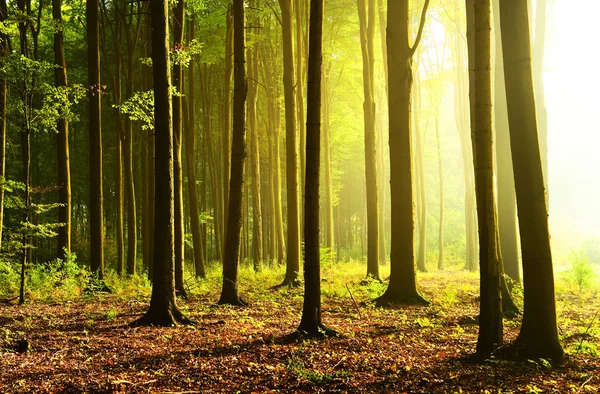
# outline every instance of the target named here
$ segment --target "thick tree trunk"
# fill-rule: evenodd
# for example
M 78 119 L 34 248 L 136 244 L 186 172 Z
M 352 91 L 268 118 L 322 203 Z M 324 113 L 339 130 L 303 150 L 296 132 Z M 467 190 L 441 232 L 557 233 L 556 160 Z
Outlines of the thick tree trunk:
M 375 0 L 368 0 L 368 11 L 366 7 L 367 0 L 357 0 L 360 25 L 360 33 L 363 64 L 364 112 L 365 171 L 367 215 L 367 275 L 379 281 L 379 216 L 377 174 L 377 156 L 376 147 L 377 143 L 375 122 L 376 116 L 376 111 L 374 97 L 374 41 L 375 19 Z
M 321 311 L 320 268 L 319 215 L 320 138 L 321 126 L 321 92 L 323 7 L 323 0 L 311 0 L 307 89 L 307 119 L 305 205 L 304 214 L 305 219 L 304 236 L 305 253 L 304 276 L 304 300 L 302 317 L 298 330 L 302 335 L 313 336 L 322 336 L 324 332 L 334 333 L 322 324 Z
M 231 98 L 231 82 L 233 70 L 233 55 L 234 57 L 233 40 L 234 31 L 233 22 L 232 7 L 230 2 L 227 13 L 226 32 L 225 63 L 223 101 L 223 121 L 222 144 L 223 174 L 223 199 L 224 203 L 221 219 L 223 224 L 224 228 L 227 222 L 231 166 L 231 106 L 230 102 Z
M 300 266 L 299 212 L 298 191 L 298 173 L 296 135 L 296 106 L 294 89 L 298 88 L 294 83 L 294 58 L 292 36 L 292 0 L 279 0 L 282 14 L 283 62 L 283 77 L 285 104 L 286 134 L 286 170 L 287 192 L 287 249 L 286 272 L 282 285 L 293 285 L 297 284 Z
M 518 248 L 518 240 L 516 201 L 514 175 L 511 154 L 505 85 L 504 80 L 503 54 L 502 50 L 499 15 L 499 0 L 493 0 L 495 44 L 494 81 L 494 124 L 496 140 L 495 146 L 496 150 L 498 202 L 498 218 L 500 249 L 505 272 L 510 278 L 519 283 L 520 279 Z
M 533 43 L 533 58 L 532 69 L 533 77 L 539 140 L 539 147 L 541 157 L 547 208 L 549 209 L 548 178 L 549 178 L 548 165 L 548 117 L 545 102 L 544 63 L 545 54 L 546 36 L 547 0 L 536 0 L 535 25 L 535 37 Z
M 57 254 L 58 258 L 64 260 L 71 251 L 71 184 L 70 173 L 68 120 L 59 118 L 57 126 L 57 159 L 59 195 L 59 203 L 63 205 L 58 208 L 58 219 L 59 223 L 64 223 L 64 226 L 58 229 L 58 249 Z M 56 87 L 67 88 L 67 72 L 64 48 L 64 37 L 62 29 L 54 32 L 54 49 L 55 63 L 58 67 L 55 70 L 55 83 Z M 53 0 L 52 5 L 53 19 L 59 27 L 62 21 L 61 0 Z
M 515 182 L 523 264 L 524 300 L 524 310 L 522 326 L 516 344 L 519 354 L 526 358 L 549 358 L 555 361 L 562 361 L 565 355 L 559 341 L 558 334 L 555 302 L 553 268 L 549 234 L 543 172 L 536 119 L 536 110 L 532 75 L 531 52 L 529 37 L 528 12 L 526 3 L 515 1 L 501 1 L 500 6 L 502 40 L 512 155 L 515 172 Z
M 247 85 L 245 59 L 245 13 L 243 0 L 233 0 L 234 34 L 234 85 L 233 118 L 230 189 L 223 263 L 223 284 L 219 304 L 246 305 L 245 301 L 239 297 L 237 288 L 238 264 L 240 249 L 240 236 L 243 218 L 242 214 L 244 175 L 244 164 L 246 156 L 245 135 L 245 106 L 247 90 Z
M 490 0 L 475 0 L 473 4 L 474 10 L 474 40 L 468 44 L 473 46 L 473 60 L 474 78 L 470 82 L 474 87 L 471 98 L 474 105 L 475 113 L 472 119 L 472 136 L 475 171 L 475 177 L 479 231 L 480 259 L 480 304 L 479 333 L 477 345 L 477 353 L 482 356 L 486 356 L 503 343 L 502 330 L 501 269 L 497 231 L 497 222 L 493 170 L 494 166 L 492 124 L 491 61 L 491 7 Z
M 477 228 L 475 206 L 475 196 L 473 162 L 470 132 L 468 90 L 469 92 L 468 79 L 469 71 L 465 63 L 464 48 L 464 39 L 461 31 L 457 28 L 453 33 L 453 39 L 456 65 L 455 69 L 456 77 L 456 86 L 454 95 L 455 111 L 455 120 L 461 144 L 461 148 L 465 183 L 465 268 L 471 271 L 475 271 L 477 267 Z M 472 22 L 472 4 L 467 9 L 469 23 Z M 458 13 L 458 3 L 455 6 L 455 12 Z M 468 31 L 472 32 L 473 28 Z
M 388 14 L 387 41 L 389 76 L 389 124 L 391 208 L 392 231 L 391 236 L 391 266 L 390 281 L 386 291 L 376 302 L 383 305 L 401 302 L 411 302 L 419 304 L 429 304 L 420 294 L 417 287 L 414 246 L 414 232 L 413 174 L 411 130 L 411 110 L 412 66 L 413 56 L 422 35 L 429 0 L 425 1 L 416 40 L 412 47 L 409 44 L 409 0 L 388 0 Z
M 102 172 L 102 146 L 101 123 L 101 97 L 100 70 L 99 35 L 99 5 L 98 0 L 88 0 L 86 4 L 86 8 L 88 60 L 89 112 L 88 118 L 89 138 L 90 184 L 90 263 L 91 269 L 100 279 L 104 279 L 104 233 Z
M 305 0 L 294 0 L 294 7 L 296 43 L 296 51 L 295 55 L 296 65 L 295 69 L 296 75 L 296 87 L 295 91 L 296 97 L 296 118 L 298 126 L 298 131 L 300 150 L 299 148 L 300 168 L 299 170 L 300 178 L 299 182 L 300 186 L 300 190 L 304 190 L 304 186 L 306 169 L 306 155 L 304 150 L 306 134 L 306 126 L 304 122 L 304 114 L 305 110 L 304 101 L 304 79 L 306 52 L 305 43 L 306 37 L 305 30 L 306 20 L 305 16 L 307 4 Z M 302 210 L 304 206 L 304 197 L 303 195 L 300 204 L 300 228 L 303 229 L 302 218 Z
M 175 238 L 175 286 L 177 295 L 184 298 L 188 298 L 184 285 L 184 265 L 185 261 L 184 232 L 183 182 L 182 159 L 183 120 L 182 109 L 182 96 L 178 95 L 172 99 L 173 116 L 174 158 L 174 192 L 175 226 L 174 230 Z M 174 12 L 173 27 L 174 25 L 174 48 L 180 48 L 183 46 L 185 11 L 185 4 L 184 0 L 178 0 Z M 180 94 L 183 90 L 183 65 L 178 62 L 173 65 L 173 85 Z
M 168 19 L 168 6 L 166 0 L 153 0 L 151 4 L 152 26 L 152 51 L 155 107 L 154 113 L 155 121 L 156 155 L 155 166 L 156 186 L 154 250 L 153 282 L 151 299 L 149 308 L 145 315 L 131 324 L 134 326 L 148 325 L 161 326 L 169 326 L 179 323 L 185 324 L 190 322 L 178 309 L 176 303 L 174 281 L 174 203 L 173 142 L 169 54 Z

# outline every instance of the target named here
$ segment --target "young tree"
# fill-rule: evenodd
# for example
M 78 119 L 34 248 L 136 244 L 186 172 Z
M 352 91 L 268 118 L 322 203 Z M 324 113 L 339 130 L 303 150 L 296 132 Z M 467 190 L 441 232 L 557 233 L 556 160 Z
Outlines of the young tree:
M 175 200 L 174 204 L 175 214 L 175 283 L 177 295 L 187 299 L 187 295 L 184 285 L 184 242 L 183 187 L 182 153 L 183 125 L 182 96 L 179 94 L 172 99 L 173 115 L 174 159 L 174 174 Z M 174 40 L 174 47 L 180 51 L 183 45 L 185 13 L 185 0 L 178 0 L 175 7 L 173 20 Z M 173 66 L 173 85 L 180 94 L 183 91 L 183 64 L 177 60 Z
M 258 72 L 258 59 L 256 47 L 257 43 L 253 48 L 248 48 L 248 72 L 250 79 L 248 89 L 248 121 L 250 133 L 251 147 L 252 189 L 252 198 L 253 248 L 253 262 L 255 271 L 259 271 L 261 263 L 263 259 L 263 226 L 261 196 L 260 156 L 257 117 Z M 255 23 L 259 23 L 257 19 Z
M 409 0 L 388 0 L 388 12 L 387 41 L 389 80 L 389 128 L 391 205 L 392 209 L 391 248 L 391 266 L 390 281 L 386 292 L 375 301 L 382 305 L 401 302 L 411 302 L 422 304 L 429 304 L 419 293 L 416 278 L 414 243 L 413 167 L 412 162 L 411 115 L 412 65 L 414 55 L 422 36 L 427 11 L 430 1 L 426 0 L 423 7 L 417 36 L 413 45 L 409 45 Z
M 474 11 L 467 16 L 473 16 L 473 23 L 468 23 L 468 28 L 474 28 L 474 33 L 467 36 L 472 39 L 468 42 L 472 54 L 469 58 L 469 68 L 474 70 L 473 79 L 470 79 L 472 107 L 476 110 L 472 118 L 471 131 L 475 171 L 475 179 L 479 233 L 480 259 L 480 302 L 479 333 L 477 345 L 477 353 L 483 356 L 487 355 L 502 344 L 501 262 L 499 253 L 493 167 L 494 168 L 492 124 L 491 61 L 491 7 L 490 0 L 475 0 L 471 5 Z
M 6 117 L 7 99 L 7 95 L 8 91 L 7 86 L 7 82 L 5 78 L 0 78 L 0 248 L 2 244 L 2 229 L 4 214 L 4 184 L 6 177 L 6 137 L 7 121 Z M 3 32 L 0 32 L 0 57 L 6 57 L 9 53 L 9 48 L 8 35 Z M 0 24 L 3 24 L 6 20 L 8 15 L 6 0 L 0 0 Z
M 245 106 L 247 90 L 247 84 L 245 60 L 245 13 L 243 0 L 233 0 L 234 42 L 234 89 L 233 112 L 233 129 L 231 157 L 231 165 L 230 190 L 223 264 L 223 281 L 222 292 L 218 303 L 243 306 L 247 303 L 238 296 L 237 286 L 238 264 L 240 249 L 240 235 L 242 224 L 242 211 L 244 176 L 244 164 L 246 156 L 245 135 Z
M 532 51 L 533 58 L 532 69 L 534 83 L 537 119 L 540 150 L 544 180 L 547 207 L 549 208 L 548 189 L 548 117 L 545 100 L 544 65 L 546 37 L 547 0 L 536 0 L 535 23 L 535 33 Z
M 204 250 L 205 246 L 202 242 L 200 219 L 199 201 L 197 187 L 197 182 L 195 152 L 196 141 L 195 122 L 196 117 L 195 106 L 195 56 L 193 56 L 188 67 L 188 81 L 189 87 L 187 96 L 187 104 L 188 110 L 187 115 L 184 119 L 184 124 L 186 155 L 186 166 L 188 181 L 188 190 L 190 210 L 190 223 L 194 248 L 194 255 L 195 271 L 196 277 L 205 278 L 206 276 L 204 261 Z M 196 22 L 193 16 L 190 25 L 190 37 L 195 37 Z
M 364 111 L 365 170 L 367 210 L 367 237 L 368 241 L 367 266 L 367 275 L 379 281 L 379 215 L 378 198 L 376 149 L 377 141 L 375 122 L 376 116 L 376 109 L 374 97 L 374 46 L 375 14 L 375 0 L 357 0 L 360 25 L 360 32 L 363 63 Z M 368 3 L 368 11 L 366 8 Z
M 156 144 L 155 161 L 156 192 L 153 273 L 153 282 L 151 299 L 149 308 L 144 316 L 133 322 L 132 326 L 152 325 L 157 326 L 170 326 L 178 323 L 186 324 L 190 321 L 181 313 L 176 304 L 174 280 L 174 218 L 173 141 L 171 98 L 171 82 L 169 57 L 168 2 L 164 0 L 153 0 L 150 5 L 152 26 L 152 51 L 154 90 L 154 111 Z
M 65 254 L 71 252 L 71 185 L 69 151 L 69 139 L 68 120 L 63 118 L 58 120 L 57 125 L 57 158 L 59 194 L 59 203 L 62 204 L 58 209 L 59 213 L 58 221 L 65 224 L 58 229 L 58 249 L 57 254 L 59 258 L 64 259 L 66 258 Z M 57 29 L 54 34 L 54 43 L 55 71 L 55 83 L 56 87 L 67 88 L 67 72 L 64 47 L 64 37 L 62 29 Z M 56 26 L 61 26 L 62 20 L 62 0 L 53 0 L 52 5 L 53 18 Z
M 531 52 L 527 3 L 519 1 L 501 1 L 500 9 L 502 41 L 511 145 L 513 162 L 523 264 L 524 298 L 524 310 L 522 326 L 516 344 L 519 354 L 524 357 L 549 358 L 556 362 L 564 360 L 564 353 L 559 341 L 556 316 L 553 268 L 548 225 L 548 214 L 545 195 L 543 170 L 537 129 L 535 100 L 532 75 Z
M 304 214 L 305 218 L 304 234 L 305 250 L 304 279 L 304 300 L 302 317 L 298 330 L 302 335 L 313 336 L 320 336 L 325 333 L 334 334 L 332 330 L 323 325 L 321 313 L 319 219 L 320 136 L 321 128 L 321 85 L 322 61 L 323 0 L 311 0 L 307 87 L 306 159 L 305 202 Z
M 92 272 L 96 273 L 100 279 L 104 279 L 104 234 L 103 211 L 102 162 L 101 106 L 102 87 L 100 81 L 99 23 L 99 0 L 88 0 L 86 4 L 86 9 L 88 58 L 89 114 L 88 124 L 89 132 L 90 187 L 90 263 Z
M 283 77 L 285 104 L 286 142 L 286 170 L 287 192 L 287 249 L 286 272 L 282 285 L 297 285 L 300 266 L 299 212 L 298 191 L 298 173 L 296 135 L 296 107 L 294 89 L 298 88 L 294 83 L 294 57 L 292 31 L 292 0 L 279 0 L 281 11 L 283 46 Z

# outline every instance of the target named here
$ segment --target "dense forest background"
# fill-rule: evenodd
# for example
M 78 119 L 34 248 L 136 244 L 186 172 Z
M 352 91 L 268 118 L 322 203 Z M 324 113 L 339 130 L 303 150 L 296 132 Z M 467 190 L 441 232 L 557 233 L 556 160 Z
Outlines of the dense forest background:
M 175 1 L 75 0 L 0 0 L 0 147 L 1 165 L 0 299 L 5 303 L 84 301 L 96 312 L 105 299 L 117 306 L 97 313 L 112 322 L 116 317 L 139 316 L 126 327 L 187 325 L 204 315 L 208 297 L 220 304 L 255 308 L 273 325 L 268 310 L 286 303 L 304 303 L 298 333 L 313 338 L 343 336 L 345 315 L 330 327 L 321 320 L 321 290 L 329 307 L 356 310 L 365 332 L 399 323 L 398 307 L 406 306 L 420 328 L 476 324 L 479 330 L 465 330 L 480 361 L 503 357 L 503 329 L 517 346 L 509 354 L 535 361 L 540 368 L 566 360 L 560 340 L 571 341 L 568 348 L 595 357 L 594 333 L 600 265 L 600 191 L 593 180 L 600 160 L 596 152 L 600 139 L 594 117 L 600 79 L 594 69 L 597 57 L 588 44 L 596 34 L 593 19 L 600 7 L 595 1 L 531 0 L 526 2 L 426 0 L 405 1 L 363 0 L 179 0 Z M 412 308 L 432 305 L 436 308 L 465 308 L 465 317 L 448 322 L 446 312 L 422 312 Z M 572 308 L 591 304 L 575 328 Z M 124 301 L 151 301 L 146 313 Z M 557 324 L 555 285 L 559 294 L 558 319 L 564 312 L 571 320 Z M 224 312 L 215 325 L 226 324 L 232 316 Z M 5 343 L 18 337 L 7 328 Z M 363 321 L 362 309 L 377 322 Z M 457 341 L 462 333 L 442 334 Z M 375 307 L 393 308 L 388 315 Z M 562 325 L 579 333 L 563 333 Z

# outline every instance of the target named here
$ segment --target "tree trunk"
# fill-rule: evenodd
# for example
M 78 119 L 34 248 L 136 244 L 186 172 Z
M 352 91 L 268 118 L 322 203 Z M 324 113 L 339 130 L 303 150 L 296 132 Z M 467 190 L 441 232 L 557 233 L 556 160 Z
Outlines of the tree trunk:
M 154 245 L 155 219 L 155 159 L 155 135 L 154 130 L 148 130 L 147 141 L 148 146 L 146 159 L 147 163 L 147 185 L 148 193 L 147 216 L 147 227 L 144 235 L 147 239 L 147 248 L 144 253 L 144 258 L 148 271 L 148 276 L 151 281 L 153 277 L 154 257 L 153 249 Z M 151 58 L 152 54 L 151 49 L 153 45 L 151 41 L 151 19 L 148 15 L 145 28 L 146 34 L 150 41 L 145 44 L 146 51 L 146 56 Z M 146 89 L 151 89 L 153 85 L 152 74 L 150 67 L 144 67 L 143 73 L 145 86 Z
M 465 64 L 464 47 L 464 39 L 461 31 L 457 28 L 454 32 L 453 37 L 456 60 L 455 72 L 457 81 L 454 95 L 455 109 L 455 120 L 461 144 L 461 148 L 465 183 L 465 201 L 464 205 L 465 219 L 465 268 L 471 271 L 475 271 L 477 267 L 476 259 L 477 253 L 477 230 L 475 200 L 474 178 L 472 150 L 470 134 L 470 129 L 469 112 L 469 100 L 468 101 L 469 92 L 468 78 L 470 71 Z M 472 16 L 473 10 L 471 4 L 467 8 L 468 22 L 472 23 Z M 458 14 L 458 6 L 456 3 L 455 8 L 455 13 Z M 470 38 L 473 31 L 472 28 L 468 30 Z
M 367 0 L 357 0 L 360 25 L 360 33 L 363 64 L 364 112 L 365 171 L 366 187 L 368 252 L 367 257 L 367 275 L 379 281 L 379 217 L 377 171 L 377 156 L 376 147 L 377 143 L 375 122 L 376 116 L 376 111 L 374 97 L 374 41 L 375 19 L 375 0 L 368 0 L 368 10 L 365 9 Z
M 253 263 L 255 271 L 259 272 L 263 257 L 263 226 L 261 196 L 260 157 L 256 107 L 257 107 L 258 79 L 258 65 L 257 52 L 255 48 L 248 48 L 248 71 L 250 78 L 248 93 L 248 120 L 251 137 L 252 190 L 253 234 Z
M 427 262 L 427 201 L 424 157 L 425 155 L 425 145 L 426 129 L 422 133 L 420 124 L 421 102 L 421 88 L 420 79 L 417 73 L 416 80 L 416 88 L 414 92 L 414 96 L 415 108 L 413 116 L 415 131 L 415 139 L 416 161 L 415 159 L 416 179 L 415 185 L 417 188 L 416 193 L 416 197 L 419 238 L 417 261 L 417 269 L 421 272 L 427 272 L 426 264 Z
M 233 112 L 233 127 L 231 159 L 231 168 L 229 204 L 227 218 L 223 265 L 223 283 L 222 292 L 218 304 L 246 305 L 245 301 L 238 296 L 237 283 L 240 242 L 240 235 L 243 217 L 242 213 L 244 174 L 244 164 L 246 156 L 245 137 L 245 106 L 247 90 L 247 85 L 245 61 L 245 13 L 243 0 L 233 0 L 234 44 L 234 89 Z
M 526 358 L 549 358 L 555 361 L 562 361 L 565 356 L 558 338 L 555 301 L 553 268 L 549 234 L 543 172 L 536 119 L 536 109 L 532 75 L 531 52 L 529 37 L 528 12 L 526 3 L 515 1 L 502 1 L 500 5 L 502 40 L 512 157 L 515 171 L 515 182 L 523 264 L 524 300 L 524 310 L 522 326 L 516 344 L 519 354 Z
M 174 278 L 174 206 L 173 139 L 170 84 L 171 80 L 169 60 L 168 5 L 166 0 L 156 0 L 151 2 L 152 32 L 152 52 L 155 108 L 154 113 L 155 123 L 156 153 L 155 165 L 156 187 L 154 247 L 153 282 L 151 299 L 149 308 L 145 315 L 131 324 L 133 326 L 149 325 L 160 326 L 169 326 L 179 323 L 185 324 L 190 323 L 177 308 L 175 295 Z
M 6 141 L 7 121 L 6 117 L 7 101 L 7 82 L 5 78 L 0 78 L 0 250 L 2 245 L 2 230 L 4 214 L 4 183 L 6 180 Z M 8 36 L 4 33 L 0 33 L 0 57 L 4 57 L 8 55 L 9 51 L 9 47 Z M 8 16 L 6 0 L 0 0 L 0 24 L 4 24 Z
M 296 97 L 296 118 L 298 126 L 299 143 L 300 147 L 299 151 L 300 163 L 300 190 L 304 190 L 306 163 L 305 151 L 304 150 L 306 134 L 306 126 L 304 122 L 304 99 L 303 95 L 304 83 L 304 79 L 305 47 L 304 42 L 306 38 L 304 30 L 305 26 L 305 14 L 307 5 L 305 0 L 294 0 L 294 6 L 296 42 L 296 52 L 295 54 L 296 66 L 295 70 L 296 74 L 296 87 L 295 91 Z M 304 197 L 300 203 L 300 221 L 302 221 L 302 210 L 304 206 Z M 303 228 L 302 222 L 299 228 Z
M 320 266 L 319 219 L 320 136 L 321 122 L 321 92 L 323 7 L 323 0 L 311 0 L 307 89 L 306 171 L 304 221 L 305 225 L 304 230 L 305 259 L 304 270 L 304 299 L 302 317 L 298 330 L 302 335 L 313 336 L 321 336 L 325 333 L 335 333 L 323 325 L 321 313 Z
M 439 212 L 438 247 L 438 269 L 443 271 L 444 265 L 444 240 L 443 236 L 444 222 L 444 184 L 443 163 L 441 147 L 439 124 L 439 114 L 436 114 L 435 122 L 437 147 L 439 180 Z
M 416 40 L 412 47 L 409 44 L 409 0 L 388 0 L 388 15 L 387 40 L 389 79 L 389 109 L 390 177 L 392 217 L 391 248 L 391 266 L 390 281 L 386 292 L 377 299 L 377 303 L 385 305 L 390 303 L 409 302 L 420 304 L 429 304 L 420 294 L 417 287 L 414 248 L 414 219 L 411 117 L 412 64 L 414 53 L 422 35 L 429 0 L 425 1 Z
M 194 253 L 195 275 L 200 278 L 206 278 L 206 274 L 204 258 L 204 247 L 201 234 L 199 202 L 197 187 L 196 166 L 195 154 L 194 150 L 196 145 L 195 117 L 195 58 L 188 65 L 188 71 L 189 75 L 188 79 L 189 89 L 187 95 L 187 105 L 188 109 L 184 124 L 186 155 L 186 166 L 188 181 L 188 191 L 190 211 L 190 223 L 194 248 Z M 195 37 L 195 19 L 193 16 L 190 25 L 190 37 Z
M 184 271 L 185 255 L 184 238 L 183 193 L 182 150 L 181 144 L 183 136 L 182 96 L 178 95 L 172 99 L 173 114 L 174 158 L 174 183 L 175 199 L 174 203 L 175 215 L 175 225 L 174 229 L 175 239 L 175 286 L 177 295 L 184 298 L 188 298 L 184 285 Z M 183 46 L 185 11 L 185 4 L 184 0 L 178 0 L 174 12 L 173 24 L 174 28 L 174 47 L 177 49 Z M 180 94 L 183 90 L 183 67 L 181 63 L 177 62 L 173 65 L 173 85 Z
M 58 258 L 65 260 L 67 254 L 71 252 L 71 191 L 70 168 L 69 156 L 68 123 L 67 119 L 59 119 L 57 126 L 57 160 L 59 195 L 59 203 L 64 205 L 59 207 L 58 222 L 65 225 L 58 229 L 58 249 L 57 254 Z M 58 67 L 55 70 L 55 86 L 60 87 L 67 88 L 67 72 L 64 48 L 64 36 L 62 30 L 57 30 L 54 34 L 54 47 L 55 63 Z M 62 24 L 61 0 L 53 0 L 52 6 L 53 18 L 58 27 Z
M 101 107 L 100 59 L 99 46 L 99 5 L 98 0 L 88 0 L 86 4 L 86 8 L 88 60 L 89 112 L 88 118 L 89 136 L 90 184 L 90 261 L 91 271 L 97 275 L 100 280 L 104 279 L 104 233 L 103 210 L 102 163 Z
M 494 124 L 496 140 L 497 185 L 498 193 L 498 218 L 500 250 L 505 273 L 516 282 L 520 284 L 520 278 L 518 248 L 518 240 L 516 202 L 514 175 L 511 154 L 505 85 L 499 14 L 499 0 L 493 0 L 495 39 L 494 90 Z
M 544 183 L 547 209 L 549 209 L 548 178 L 549 178 L 548 165 L 548 117 L 545 102 L 544 69 L 544 65 L 546 38 L 546 30 L 547 4 L 546 0 L 536 0 L 535 25 L 535 37 L 533 43 L 533 58 L 532 69 L 533 77 L 539 140 L 539 146 L 544 177 Z
M 286 252 L 284 232 L 283 221 L 283 216 L 281 200 L 282 200 L 281 193 L 281 176 L 280 143 L 280 132 L 278 123 L 279 116 L 273 118 L 274 126 L 273 146 L 274 168 L 273 182 L 275 211 L 275 228 L 277 236 L 277 240 L 278 250 L 277 248 L 278 262 L 281 264 L 284 260 Z M 273 115 L 278 115 L 280 111 L 275 109 Z
M 322 94 L 324 99 L 323 106 L 323 127 L 322 131 L 323 135 L 324 176 L 325 188 L 325 222 L 326 226 L 325 233 L 325 244 L 332 256 L 335 256 L 334 243 L 333 199 L 333 191 L 331 167 L 331 157 L 330 134 L 330 130 L 329 126 L 330 122 L 330 104 L 328 86 L 329 86 L 327 76 L 326 74 L 322 82 L 323 90 Z
M 124 258 L 123 205 L 123 159 L 122 150 L 123 132 L 121 112 L 119 108 L 116 108 L 115 115 L 116 122 L 115 155 L 115 183 L 116 205 L 116 232 L 117 254 L 117 272 L 120 277 L 125 272 Z M 121 43 L 121 17 L 118 3 L 116 1 L 115 6 L 115 53 L 114 96 L 114 101 L 117 106 L 121 104 L 122 72 L 121 74 L 122 60 L 120 47 Z
M 471 98 L 474 104 L 475 113 L 472 119 L 472 134 L 478 221 L 479 225 L 480 267 L 480 304 L 479 333 L 477 345 L 477 353 L 482 356 L 487 356 L 502 343 L 501 263 L 498 244 L 496 207 L 495 202 L 492 121 L 491 66 L 491 9 L 490 0 L 475 0 L 473 4 L 474 10 L 474 40 L 468 44 L 473 46 L 473 60 L 474 79 L 469 82 L 474 86 Z
M 226 31 L 225 60 L 223 103 L 223 121 L 222 144 L 223 168 L 223 197 L 224 205 L 221 219 L 224 227 L 227 221 L 231 165 L 231 107 L 230 103 L 231 99 L 231 82 L 233 70 L 233 38 L 234 32 L 232 10 L 231 2 L 229 3 L 227 12 Z
M 282 285 L 297 285 L 300 264 L 299 214 L 298 189 L 298 173 L 296 136 L 296 106 L 294 89 L 297 88 L 294 83 L 294 58 L 292 36 L 292 0 L 279 0 L 282 16 L 283 58 L 283 77 L 285 104 L 286 134 L 286 170 L 287 192 L 287 249 L 286 272 Z

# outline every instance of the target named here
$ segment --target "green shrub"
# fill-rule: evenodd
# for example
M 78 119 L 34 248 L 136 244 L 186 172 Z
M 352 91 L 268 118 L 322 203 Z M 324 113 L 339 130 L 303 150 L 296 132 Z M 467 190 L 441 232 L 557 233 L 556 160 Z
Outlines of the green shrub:
M 569 257 L 570 267 L 564 274 L 564 279 L 569 283 L 578 287 L 579 291 L 582 291 L 591 286 L 595 276 L 594 270 L 586 254 L 582 251 L 573 251 Z

